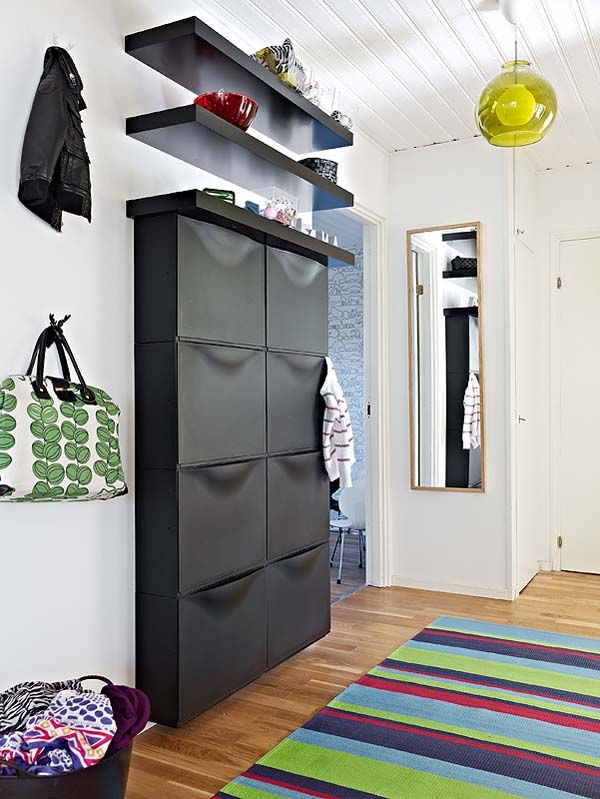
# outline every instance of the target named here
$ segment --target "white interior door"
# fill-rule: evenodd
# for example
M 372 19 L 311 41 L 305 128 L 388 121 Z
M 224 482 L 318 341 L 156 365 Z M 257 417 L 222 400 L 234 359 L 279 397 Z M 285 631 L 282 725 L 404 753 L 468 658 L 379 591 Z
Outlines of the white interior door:
M 515 258 L 515 313 L 516 335 L 515 359 L 516 375 L 516 513 L 517 535 L 517 587 L 520 592 L 538 572 L 549 533 L 545 521 L 544 494 L 538 489 L 542 476 L 540 472 L 540 439 L 547 435 L 541 411 L 542 404 L 540 371 L 539 324 L 540 285 L 535 255 L 523 241 L 517 240 Z
M 600 237 L 560 242 L 559 269 L 561 288 L 557 293 L 558 327 L 559 411 L 559 450 L 558 457 L 559 523 L 563 544 L 561 552 L 561 569 L 600 574 Z

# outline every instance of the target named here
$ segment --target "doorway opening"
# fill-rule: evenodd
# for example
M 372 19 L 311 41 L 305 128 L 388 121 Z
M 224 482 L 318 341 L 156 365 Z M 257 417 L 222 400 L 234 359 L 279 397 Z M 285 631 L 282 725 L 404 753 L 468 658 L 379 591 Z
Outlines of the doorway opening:
M 365 317 L 364 236 L 363 223 L 354 216 L 332 211 L 316 213 L 317 226 L 337 237 L 338 246 L 355 254 L 354 266 L 338 261 L 330 262 L 329 275 L 329 353 L 346 400 L 352 428 L 352 441 L 356 460 L 352 470 L 352 487 L 340 487 L 339 480 L 330 484 L 330 565 L 331 601 L 335 603 L 365 586 L 367 582 L 367 457 L 367 410 L 365 368 Z

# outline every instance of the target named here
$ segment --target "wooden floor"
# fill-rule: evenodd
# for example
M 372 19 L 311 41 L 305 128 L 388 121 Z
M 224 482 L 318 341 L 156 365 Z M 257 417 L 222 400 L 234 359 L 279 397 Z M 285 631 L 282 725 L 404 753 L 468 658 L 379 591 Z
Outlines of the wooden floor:
M 351 683 L 438 616 L 446 614 L 600 638 L 600 577 L 565 573 L 542 573 L 535 578 L 515 603 L 399 588 L 380 589 L 367 587 L 333 606 L 332 633 L 321 641 L 297 655 L 200 717 L 177 730 L 157 726 L 140 736 L 135 745 L 127 799 L 191 799 L 211 796 L 221 787 L 244 770 Z

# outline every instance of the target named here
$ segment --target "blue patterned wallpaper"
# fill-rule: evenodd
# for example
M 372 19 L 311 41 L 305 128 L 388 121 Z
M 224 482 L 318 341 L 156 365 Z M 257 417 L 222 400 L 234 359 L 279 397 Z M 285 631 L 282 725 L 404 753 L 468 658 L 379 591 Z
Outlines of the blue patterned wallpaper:
M 335 212 L 318 212 L 315 226 L 338 235 L 338 245 L 355 253 L 355 264 L 352 268 L 345 264 L 329 269 L 329 354 L 333 361 L 349 407 L 354 433 L 357 465 L 353 471 L 355 479 L 364 472 L 365 450 L 364 326 L 363 259 L 362 226 L 350 218 Z

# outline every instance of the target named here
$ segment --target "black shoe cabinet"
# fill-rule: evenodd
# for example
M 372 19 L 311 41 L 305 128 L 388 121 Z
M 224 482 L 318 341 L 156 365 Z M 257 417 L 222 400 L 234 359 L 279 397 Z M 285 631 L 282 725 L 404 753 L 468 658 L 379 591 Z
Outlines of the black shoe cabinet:
M 353 263 L 353 255 L 338 247 L 195 190 L 128 201 L 127 214 L 134 220 L 135 270 L 137 685 L 150 696 L 153 721 L 173 726 L 186 722 L 329 631 L 329 486 L 321 454 L 322 402 L 319 391 L 324 378 L 327 348 L 329 259 Z M 224 88 L 255 96 L 261 103 L 254 127 L 299 153 L 351 145 L 353 135 L 195 17 L 125 37 L 125 48 L 132 56 L 197 93 Z M 298 196 L 302 210 L 351 207 L 353 196 L 272 147 L 194 105 L 126 120 L 128 135 L 250 189 L 275 184 Z
M 151 698 L 154 722 L 180 725 L 329 631 L 328 486 L 320 449 L 321 403 L 320 392 L 327 349 L 327 266 L 311 257 L 276 249 L 225 227 L 175 214 L 140 216 L 135 219 L 137 486 L 137 683 Z

